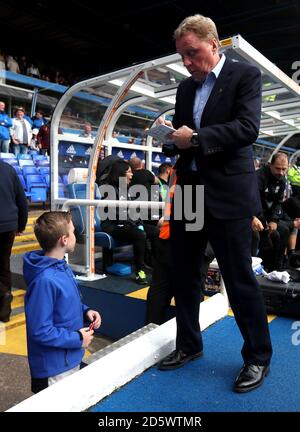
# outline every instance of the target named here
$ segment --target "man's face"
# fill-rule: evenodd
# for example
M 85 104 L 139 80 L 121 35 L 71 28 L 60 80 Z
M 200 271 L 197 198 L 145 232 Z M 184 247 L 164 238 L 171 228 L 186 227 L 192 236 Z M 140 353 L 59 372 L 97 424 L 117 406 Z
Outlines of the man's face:
M 5 104 L 2 102 L 0 102 L 0 110 L 1 112 L 5 110 Z
M 214 38 L 209 42 L 199 39 L 197 35 L 193 32 L 188 32 L 176 41 L 176 47 L 177 51 L 181 56 L 184 65 L 192 76 L 197 80 L 202 81 L 213 68 L 219 60 L 218 53 L 218 46 L 217 42 Z
M 85 124 L 84 126 L 84 130 L 86 134 L 90 134 L 91 132 L 91 125 Z
M 16 118 L 20 119 L 21 120 L 22 120 L 24 116 L 24 112 L 20 110 L 19 109 L 16 113 Z
M 278 158 L 274 163 L 270 165 L 271 172 L 275 178 L 280 179 L 286 175 L 288 168 L 288 162 L 286 158 Z

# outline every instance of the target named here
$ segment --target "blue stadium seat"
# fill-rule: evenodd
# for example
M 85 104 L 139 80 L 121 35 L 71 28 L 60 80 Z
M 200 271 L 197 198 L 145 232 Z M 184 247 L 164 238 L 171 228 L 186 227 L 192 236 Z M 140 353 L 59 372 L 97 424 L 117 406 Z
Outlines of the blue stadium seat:
M 22 168 L 18 165 L 17 165 L 13 166 L 13 167 L 18 175 L 22 175 L 23 177 L 23 173 Z
M 4 162 L 12 166 L 17 166 L 18 164 L 18 160 L 15 158 L 4 158 L 3 161 Z
M 19 164 L 20 167 L 29 166 L 34 166 L 34 163 L 32 159 L 31 158 L 29 159 L 20 159 L 18 160 Z
M 40 186 L 45 186 L 43 187 L 47 188 L 47 186 L 43 176 L 35 174 L 30 174 L 26 176 L 26 180 L 27 188 L 30 192 L 30 188 L 34 185 L 35 187 Z
M 19 179 L 23 187 L 24 191 L 28 190 L 27 189 L 26 183 L 24 178 L 22 174 L 18 174 Z
M 45 160 L 49 161 L 48 160 L 47 156 L 38 154 L 32 154 L 32 158 L 34 161 L 39 160 Z
M 50 174 L 50 167 L 46 166 L 42 167 L 44 166 L 40 167 L 37 168 L 37 169 L 39 173 L 39 174 L 44 176 L 48 174 L 49 176 Z
M 15 154 L 13 153 L 7 153 L 1 152 L 0 155 L 0 159 L 12 158 L 16 158 Z
M 61 183 L 59 183 L 58 186 L 58 197 L 60 198 L 64 198 L 65 196 L 65 188 L 63 184 Z
M 36 159 L 35 161 L 35 165 L 38 167 L 44 166 L 48 166 L 49 168 L 50 164 L 48 160 L 49 159 Z
M 48 188 L 42 175 L 33 175 L 29 174 L 26 178 L 27 189 L 30 194 L 30 198 L 31 202 L 44 202 L 44 204 L 47 200 L 47 196 Z
M 31 196 L 30 192 L 27 191 L 27 188 L 26 183 L 22 174 L 18 174 L 18 176 L 24 190 L 25 194 L 27 198 L 30 198 Z
M 35 166 L 24 166 L 23 169 L 23 175 L 25 178 L 29 175 L 38 175 L 40 174 Z
M 30 154 L 28 153 L 24 154 L 20 153 L 17 155 L 17 159 L 19 160 L 23 159 L 21 160 L 32 160 L 32 158 Z
M 43 174 L 44 179 L 46 184 L 49 189 L 50 187 L 50 174 Z
M 47 200 L 47 187 L 43 186 L 38 186 L 33 184 L 30 190 L 30 201 L 33 202 L 41 202 L 45 203 Z

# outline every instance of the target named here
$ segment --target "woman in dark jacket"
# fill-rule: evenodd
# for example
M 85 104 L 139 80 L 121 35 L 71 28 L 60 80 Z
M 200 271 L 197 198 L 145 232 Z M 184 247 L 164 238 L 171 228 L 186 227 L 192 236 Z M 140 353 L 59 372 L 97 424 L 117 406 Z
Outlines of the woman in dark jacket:
M 136 282 L 140 284 L 146 284 L 148 283 L 144 268 L 144 260 L 146 245 L 146 240 L 147 236 L 146 229 L 140 219 L 134 220 L 130 217 L 130 213 L 128 209 L 123 209 L 116 207 L 113 212 L 109 209 L 106 220 L 102 218 L 101 224 L 103 231 L 108 233 L 117 240 L 133 243 L 134 260 L 136 269 Z M 123 160 L 116 160 L 113 165 L 104 185 L 99 188 L 105 190 L 107 185 L 111 185 L 114 189 L 115 197 L 110 196 L 106 191 L 106 194 L 101 193 L 106 199 L 131 200 L 128 188 L 133 175 L 129 163 Z

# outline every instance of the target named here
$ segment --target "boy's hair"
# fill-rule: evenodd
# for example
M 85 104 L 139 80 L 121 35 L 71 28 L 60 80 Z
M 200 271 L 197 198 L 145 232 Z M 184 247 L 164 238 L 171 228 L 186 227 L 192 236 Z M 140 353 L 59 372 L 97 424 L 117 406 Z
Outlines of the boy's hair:
M 64 235 L 68 236 L 68 225 L 71 220 L 71 216 L 70 212 L 56 211 L 51 212 L 45 212 L 35 221 L 34 226 L 34 232 L 37 239 L 42 249 L 47 252 L 51 251 L 56 245 L 60 237 Z

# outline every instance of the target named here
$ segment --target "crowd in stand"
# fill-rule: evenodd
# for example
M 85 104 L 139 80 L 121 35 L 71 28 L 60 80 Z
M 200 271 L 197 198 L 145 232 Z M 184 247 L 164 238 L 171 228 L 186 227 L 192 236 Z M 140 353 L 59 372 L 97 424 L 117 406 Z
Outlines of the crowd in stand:
M 82 79 L 83 77 L 75 76 L 73 72 L 66 72 L 61 70 L 55 69 L 48 70 L 47 66 L 43 65 L 38 66 L 35 60 L 34 61 L 30 60 L 24 55 L 18 56 L 13 56 L 4 52 L 0 50 L 0 70 L 7 70 L 11 72 L 20 74 L 48 81 L 67 86 L 71 86 Z
M 35 150 L 43 154 L 49 154 L 50 149 L 49 134 L 49 124 L 41 111 L 37 111 L 34 117 L 27 116 L 23 107 L 17 107 L 14 113 L 16 117 L 10 118 L 5 111 L 5 103 L 0 100 L 0 151 L 5 153 L 12 152 L 17 156 L 20 153 L 24 154 L 31 150 Z

